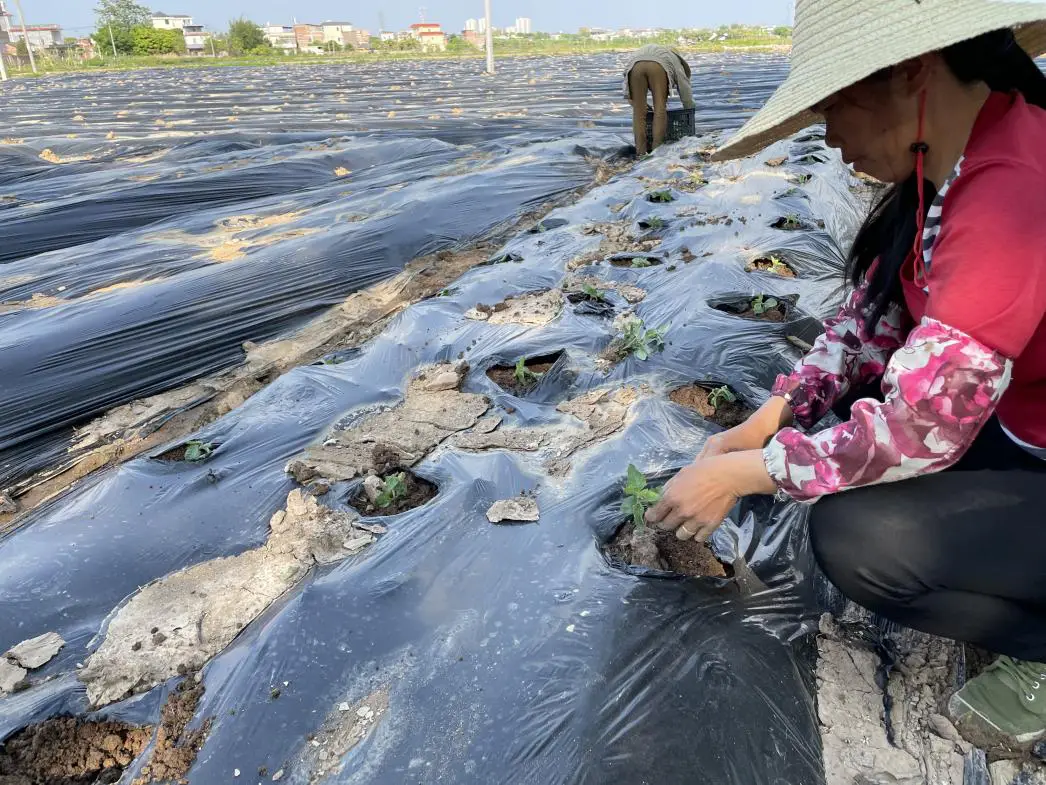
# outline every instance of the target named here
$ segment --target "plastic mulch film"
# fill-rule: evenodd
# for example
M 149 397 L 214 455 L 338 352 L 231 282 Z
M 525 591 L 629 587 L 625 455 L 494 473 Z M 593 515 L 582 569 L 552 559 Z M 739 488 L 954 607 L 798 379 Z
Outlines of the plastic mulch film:
M 721 576 L 684 576 L 672 561 L 630 565 L 612 547 L 629 525 L 621 497 L 630 463 L 654 486 L 693 458 L 726 405 L 757 406 L 777 374 L 789 368 L 837 297 L 843 244 L 860 214 L 852 177 L 812 134 L 749 161 L 715 166 L 701 162 L 699 139 L 668 147 L 507 243 L 490 264 L 468 272 L 444 295 L 414 305 L 344 362 L 297 367 L 186 442 L 93 476 L 0 541 L 0 648 L 52 630 L 67 642 L 56 658 L 29 676 L 29 690 L 0 699 L 0 737 L 62 713 L 83 714 L 99 704 L 102 716 L 152 724 L 179 674 L 201 669 L 204 694 L 193 723 L 210 731 L 188 776 L 193 782 L 270 781 L 362 783 L 686 783 L 780 785 L 823 782 L 810 659 L 801 637 L 810 629 L 813 566 L 800 507 L 746 499 L 713 538 Z M 384 460 L 417 488 L 430 482 L 439 492 L 420 507 L 385 517 L 370 474 L 382 474 L 384 503 L 397 496 Z M 373 244 L 421 242 L 402 221 Z M 496 502 L 514 502 L 525 511 L 494 524 Z M 725 388 L 712 412 L 706 394 Z M 142 773 L 143 754 L 124 777 Z

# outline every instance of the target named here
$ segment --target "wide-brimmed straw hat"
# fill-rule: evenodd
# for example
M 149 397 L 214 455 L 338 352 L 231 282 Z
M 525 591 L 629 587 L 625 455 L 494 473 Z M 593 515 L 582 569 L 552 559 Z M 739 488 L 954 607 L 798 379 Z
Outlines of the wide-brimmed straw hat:
M 839 91 L 887 67 L 997 29 L 1014 28 L 1018 43 L 1034 58 L 1046 52 L 1046 2 L 1016 0 L 796 0 L 790 74 L 754 118 L 712 155 L 715 160 L 745 157 L 820 120 L 810 108 Z

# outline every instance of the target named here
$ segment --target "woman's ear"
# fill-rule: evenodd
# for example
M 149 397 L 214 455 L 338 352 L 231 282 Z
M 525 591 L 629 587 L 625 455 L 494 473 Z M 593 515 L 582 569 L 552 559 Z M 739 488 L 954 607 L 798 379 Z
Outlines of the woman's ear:
M 938 53 L 929 53 L 905 61 L 894 67 L 894 77 L 897 81 L 897 87 L 905 97 L 913 97 L 927 89 L 932 74 L 941 62 Z

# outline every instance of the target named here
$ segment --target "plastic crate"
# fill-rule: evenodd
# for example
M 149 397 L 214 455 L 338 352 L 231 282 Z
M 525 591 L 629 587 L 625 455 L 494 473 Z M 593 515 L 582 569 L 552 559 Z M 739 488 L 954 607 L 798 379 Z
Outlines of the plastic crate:
M 668 119 L 665 143 L 677 141 L 685 137 L 696 135 L 696 109 L 689 109 L 680 108 L 676 109 L 669 109 L 667 113 Z M 653 129 L 654 115 L 652 111 L 648 111 L 646 120 L 647 132 L 647 146 L 648 150 L 653 148 Z

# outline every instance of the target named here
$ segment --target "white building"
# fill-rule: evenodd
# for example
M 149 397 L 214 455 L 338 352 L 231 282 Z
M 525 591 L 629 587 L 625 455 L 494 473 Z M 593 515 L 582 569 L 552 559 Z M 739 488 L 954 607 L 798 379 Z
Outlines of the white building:
M 379 31 L 379 37 L 382 42 L 394 42 L 399 38 L 396 32 L 381 30 L 383 31 Z
M 5 34 L 9 33 L 12 28 L 11 20 L 10 22 L 11 15 L 6 9 L 4 0 L 0 0 L 0 38 L 6 38 Z
M 482 18 L 478 20 L 478 32 L 485 35 L 487 27 L 486 18 Z
M 465 21 L 463 30 L 466 32 L 479 32 L 479 21 L 473 18 L 470 18 Z
M 24 27 L 24 32 L 21 26 L 14 27 L 7 32 L 9 40 L 13 44 L 25 39 L 28 45 L 34 52 L 48 49 L 57 46 L 61 46 L 64 42 L 61 26 L 52 24 L 50 25 L 32 25 Z
M 323 31 L 323 44 L 335 42 L 343 46 L 346 42 L 346 33 L 352 33 L 355 29 L 353 23 L 326 21 L 321 23 Z
M 188 54 L 204 54 L 211 36 L 209 32 L 204 29 L 203 25 L 185 25 L 182 29 Z
M 193 25 L 193 17 L 186 15 L 169 15 L 162 12 L 157 12 L 152 15 L 151 19 L 153 28 L 165 30 L 184 30 L 184 27 Z
M 532 34 L 532 20 L 529 18 L 522 17 L 515 20 L 515 32 L 522 35 L 527 35 Z
M 289 51 L 295 51 L 297 47 L 295 33 L 293 25 L 274 25 L 267 23 L 263 28 L 264 35 L 266 39 L 274 49 L 286 52 Z

